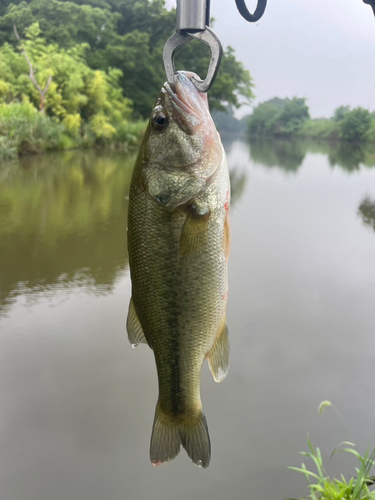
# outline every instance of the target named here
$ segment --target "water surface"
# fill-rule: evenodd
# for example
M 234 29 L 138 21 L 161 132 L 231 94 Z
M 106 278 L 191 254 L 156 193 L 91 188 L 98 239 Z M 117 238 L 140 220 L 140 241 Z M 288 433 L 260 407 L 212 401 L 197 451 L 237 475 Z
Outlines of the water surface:
M 212 463 L 206 471 L 192 466 L 184 451 L 172 462 L 156 469 L 149 464 L 148 449 L 157 392 L 156 374 L 152 353 L 146 345 L 133 350 L 126 339 L 125 324 L 130 288 L 125 227 L 133 155 L 75 152 L 34 157 L 0 165 L 0 497 L 9 500 L 113 500 L 128 499 L 182 500 L 194 498 L 219 499 L 278 499 L 305 494 L 304 479 L 286 468 L 300 463 L 299 451 L 306 449 L 307 432 L 326 458 L 341 440 L 355 440 L 362 452 L 375 435 L 375 152 L 358 146 L 272 141 L 243 142 L 224 137 L 232 179 L 232 246 L 228 316 L 232 354 L 230 374 L 222 384 L 215 384 L 206 366 L 202 378 L 202 397 L 212 440 Z M 356 463 L 341 454 L 328 463 L 329 473 L 350 472 Z M 344 416 L 351 434 L 330 407 L 320 417 L 316 410 L 322 399 L 331 399 Z

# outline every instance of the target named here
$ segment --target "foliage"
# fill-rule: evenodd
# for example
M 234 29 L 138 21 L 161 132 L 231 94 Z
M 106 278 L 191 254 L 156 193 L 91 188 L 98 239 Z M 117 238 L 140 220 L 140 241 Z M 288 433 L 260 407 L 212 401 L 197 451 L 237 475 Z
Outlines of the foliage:
M 38 112 L 31 104 L 27 103 L 16 103 L 8 105 L 0 105 L 0 142 L 2 147 L 0 149 L 0 158 L 16 157 L 18 154 L 35 153 L 50 149 L 59 149 L 61 136 L 63 131 L 63 126 Z
M 339 122 L 339 138 L 348 141 L 360 141 L 364 139 L 365 135 L 369 128 L 371 123 L 371 116 L 369 111 L 361 107 L 356 108 L 351 111 L 346 112 L 342 119 Z
M 240 107 L 241 102 L 249 104 L 254 96 L 252 92 L 253 82 L 249 72 L 244 68 L 243 64 L 237 61 L 235 57 L 233 48 L 229 47 L 223 52 L 223 57 L 217 77 L 213 86 L 208 95 L 211 110 L 225 111 L 228 106 Z M 176 54 L 176 69 L 193 71 L 202 77 L 206 75 L 210 58 L 210 49 L 205 45 L 196 41 L 193 41 L 189 43 Z M 240 98 L 244 98 L 243 102 Z
M 165 42 L 175 29 L 175 10 L 169 11 L 165 8 L 164 0 L 76 0 L 72 1 L 56 0 L 3 0 L 0 4 L 0 47 L 6 43 L 15 45 L 15 40 L 12 34 L 12 25 L 16 24 L 21 34 L 32 25 L 38 22 L 48 46 L 58 46 L 66 51 L 73 50 L 76 45 L 86 44 L 84 58 L 90 68 L 108 73 L 111 68 L 117 68 L 123 73 L 119 80 L 124 93 L 134 104 L 135 117 L 148 117 L 161 86 L 165 79 L 165 73 L 162 60 L 162 52 Z M 221 109 L 228 103 L 236 107 L 240 105 L 242 99 L 249 101 L 253 96 L 251 91 L 252 81 L 249 73 L 235 57 L 233 49 L 229 47 L 224 52 L 221 66 L 216 82 L 209 95 L 212 109 Z M 210 58 L 209 49 L 202 43 L 189 42 L 178 54 L 176 64 L 179 69 L 195 71 L 202 77 L 206 74 Z
M 22 44 L 35 69 L 40 87 L 43 87 L 51 74 L 53 78 L 45 100 L 45 107 L 48 115 L 59 121 L 64 119 L 69 115 L 79 114 L 86 121 L 104 113 L 109 121 L 119 122 L 129 117 L 131 112 L 131 102 L 123 97 L 119 82 L 122 75 L 121 71 L 117 69 L 109 69 L 107 73 L 89 68 L 85 60 L 86 44 L 77 45 L 70 49 L 62 49 L 56 44 L 47 44 L 45 39 L 41 35 L 39 23 L 33 23 L 25 32 L 27 39 Z M 2 91 L 2 101 L 8 104 L 15 99 L 22 100 L 26 97 L 39 109 L 40 96 L 35 87 L 27 77 L 28 67 L 24 57 L 10 45 L 6 44 L 0 48 L 0 78 L 8 83 L 8 88 Z
M 50 149 L 69 149 L 81 146 L 89 147 L 95 144 L 115 143 L 121 147 L 138 142 L 140 138 L 139 130 L 145 130 L 144 122 L 137 125 L 135 135 L 130 132 L 127 136 L 122 132 L 128 125 L 131 113 L 131 101 L 125 98 L 119 84 L 122 74 L 120 70 L 109 68 L 107 72 L 90 69 L 85 59 L 87 44 L 76 45 L 69 49 L 62 49 L 56 44 L 47 44 L 41 34 L 39 24 L 34 22 L 26 31 L 26 39 L 22 44 L 32 64 L 39 86 L 43 87 L 51 75 L 52 81 L 45 98 L 46 117 L 36 111 L 40 105 L 40 94 L 27 76 L 29 70 L 27 62 L 21 53 L 7 43 L 0 48 L 0 136 L 2 157 L 13 157 L 20 154 L 41 152 Z
M 309 111 L 304 98 L 293 97 L 292 99 L 280 99 L 276 98 L 267 102 L 259 104 L 254 110 L 252 115 L 250 116 L 248 125 L 250 134 L 260 136 L 266 135 L 283 136 L 290 136 L 298 131 L 305 121 L 309 119 Z
M 363 138 L 364 142 L 371 142 L 375 143 L 375 116 L 372 116 L 371 122 L 370 125 L 365 133 L 364 137 Z
M 374 477 L 370 476 L 370 471 L 375 463 L 375 448 L 370 452 L 369 447 L 366 451 L 363 456 L 357 451 L 355 445 L 349 442 L 340 443 L 348 447 L 334 450 L 331 456 L 338 452 L 343 452 L 353 454 L 358 460 L 360 468 L 356 468 L 356 476 L 347 481 L 343 475 L 338 479 L 329 477 L 324 467 L 321 453 L 319 448 L 314 448 L 309 438 L 308 441 L 309 452 L 301 452 L 301 454 L 311 459 L 315 466 L 317 472 L 313 472 L 307 469 L 306 465 L 302 463 L 300 468 L 296 467 L 288 467 L 292 470 L 302 473 L 308 482 L 308 487 L 310 492 L 309 497 L 312 500 L 371 500 L 375 499 L 375 491 L 370 491 L 369 487 L 374 483 Z
M 319 448 L 314 448 L 310 440 L 307 439 L 309 451 L 300 453 L 312 460 L 316 470 L 316 472 L 307 469 L 306 465 L 302 463 L 300 468 L 296 467 L 290 467 L 288 468 L 303 474 L 308 482 L 309 496 L 311 500 L 375 500 L 375 491 L 370 491 L 370 487 L 375 484 L 375 476 L 370 476 L 371 469 L 375 466 L 375 447 L 371 452 L 369 446 L 363 456 L 357 451 L 355 444 L 347 441 L 342 442 L 331 454 L 331 458 L 337 453 L 344 453 L 354 455 L 357 459 L 359 463 L 359 468 L 355 468 L 356 476 L 348 480 L 341 474 L 340 479 L 330 478 L 323 464 L 321 452 Z M 348 431 L 350 432 L 341 414 L 333 404 L 329 401 L 323 401 L 319 406 L 318 413 L 321 414 L 327 406 L 332 408 L 343 422 Z
M 350 106 L 339 106 L 334 112 L 332 119 L 336 122 L 337 122 L 341 121 L 350 110 Z
M 126 149 L 130 146 L 140 143 L 146 124 L 142 122 L 121 122 L 114 127 L 100 117 L 97 113 L 91 122 L 83 125 L 79 134 L 78 132 L 81 120 L 80 115 L 67 115 L 61 124 L 50 117 L 40 113 L 28 102 L 24 103 L 14 103 L 7 105 L 0 105 L 0 159 L 11 158 L 26 154 L 37 153 L 55 149 L 59 150 L 72 149 L 79 147 L 91 147 L 101 142 L 106 145 L 111 138 L 110 145 L 118 149 Z
M 325 119 L 312 119 L 304 122 L 300 128 L 296 133 L 297 136 L 307 138 L 329 140 L 337 140 L 339 137 L 339 130 L 337 124 L 333 120 Z
M 140 143 L 142 139 L 147 126 L 147 121 L 127 121 L 129 122 L 124 122 L 117 127 L 115 135 L 117 144 L 130 145 L 135 145 Z
M 309 119 L 309 111 L 304 99 L 293 98 L 292 100 L 275 98 L 269 101 L 259 104 L 254 110 L 249 119 L 248 130 L 250 135 L 259 136 L 296 136 L 305 138 L 320 139 L 334 141 L 338 140 L 356 142 L 375 142 L 375 116 L 366 109 L 359 107 L 351 110 L 349 106 L 341 106 L 335 110 L 331 119 Z

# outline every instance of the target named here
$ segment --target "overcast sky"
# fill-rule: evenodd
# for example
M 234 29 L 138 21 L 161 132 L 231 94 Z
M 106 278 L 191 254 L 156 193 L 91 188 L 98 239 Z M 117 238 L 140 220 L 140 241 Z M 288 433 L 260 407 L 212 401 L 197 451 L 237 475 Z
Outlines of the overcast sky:
M 254 104 L 267 100 L 273 97 L 306 97 L 312 117 L 331 116 L 334 109 L 341 105 L 360 106 L 375 110 L 375 20 L 372 9 L 361 0 L 269 0 L 265 14 L 258 23 L 247 23 L 240 15 L 235 5 L 235 0 L 211 0 L 211 16 L 216 19 L 214 28 L 224 46 L 230 45 L 235 49 L 237 57 L 250 72 L 254 80 L 256 97 Z M 252 12 L 256 4 L 256 0 L 248 0 L 248 7 Z M 249 108 L 244 108 L 238 116 L 249 113 Z M 168 6 L 175 5 L 174 0 L 167 0 Z

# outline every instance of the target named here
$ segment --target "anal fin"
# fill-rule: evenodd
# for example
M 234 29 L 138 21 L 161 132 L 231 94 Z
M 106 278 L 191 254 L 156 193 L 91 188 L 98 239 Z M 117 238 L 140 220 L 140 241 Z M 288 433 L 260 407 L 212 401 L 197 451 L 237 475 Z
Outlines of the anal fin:
M 217 336 L 214 344 L 207 356 L 209 367 L 215 381 L 220 382 L 225 378 L 229 370 L 229 352 L 228 329 L 225 322 L 224 325 L 220 331 Z
M 138 345 L 140 343 L 147 343 L 144 333 L 136 312 L 134 304 L 132 297 L 129 304 L 129 308 L 126 326 L 127 329 L 129 342 L 134 346 Z

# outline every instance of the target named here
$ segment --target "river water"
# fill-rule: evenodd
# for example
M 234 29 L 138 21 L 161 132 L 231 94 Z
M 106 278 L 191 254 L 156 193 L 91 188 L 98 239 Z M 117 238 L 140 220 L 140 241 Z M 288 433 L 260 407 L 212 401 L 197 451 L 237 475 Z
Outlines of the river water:
M 0 498 L 6 500 L 187 500 L 192 498 L 277 500 L 306 494 L 304 478 L 286 467 L 300 465 L 308 434 L 314 445 L 320 446 L 330 474 L 354 474 L 355 458 L 338 454 L 331 461 L 328 456 L 341 440 L 354 440 L 362 453 L 375 436 L 375 153 L 357 146 L 274 141 L 247 142 L 226 138 L 225 142 L 232 179 L 232 245 L 228 315 L 232 356 L 230 374 L 222 384 L 215 383 L 205 365 L 202 377 L 202 398 L 212 440 L 212 461 L 208 470 L 194 468 L 184 451 L 172 462 L 155 469 L 149 463 L 148 450 L 157 392 L 156 372 L 151 350 L 145 344 L 133 350 L 127 340 L 125 325 L 130 289 L 126 234 L 127 198 L 134 155 L 82 152 L 71 152 L 26 158 L 0 165 Z M 318 403 L 327 399 L 333 402 L 346 421 L 345 425 L 331 407 L 318 416 Z

